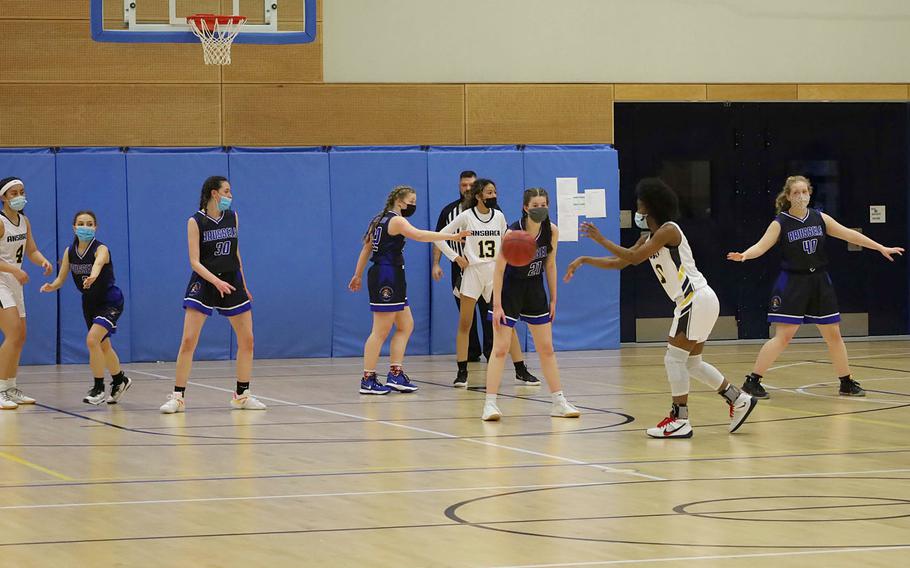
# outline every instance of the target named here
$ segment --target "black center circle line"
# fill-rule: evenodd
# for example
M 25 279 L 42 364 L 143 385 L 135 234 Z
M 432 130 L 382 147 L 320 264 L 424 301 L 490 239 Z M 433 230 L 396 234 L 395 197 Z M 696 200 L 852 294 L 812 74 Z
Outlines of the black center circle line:
M 146 430 L 124 426 L 44 404 L 38 403 L 37 406 L 73 417 L 128 432 L 168 438 L 247 442 L 276 443 L 321 444 L 332 443 L 358 443 L 412 441 L 429 441 L 443 439 L 440 436 L 433 436 L 402 438 L 352 438 L 330 439 L 258 437 L 218 436 L 213 435 L 172 433 Z M 597 426 L 562 432 L 545 431 L 498 435 L 494 436 L 481 435 L 475 436 L 446 436 L 444 439 L 454 439 L 477 440 L 542 436 L 558 434 L 585 433 L 619 427 L 635 420 L 629 415 L 612 411 L 603 411 L 604 414 L 613 414 L 622 420 L 616 422 Z M 375 420 L 359 422 L 375 422 Z
M 597 538 L 559 535 L 509 529 L 490 525 L 510 522 L 511 521 L 496 521 L 489 523 L 469 521 L 459 514 L 459 509 L 472 504 L 493 499 L 538 492 L 606 486 L 703 482 L 717 483 L 724 481 L 742 482 L 750 480 L 816 480 L 820 479 L 894 481 L 909 482 L 910 478 L 902 477 L 860 476 L 786 476 L 764 477 L 698 478 L 658 480 L 644 480 L 600 482 L 562 487 L 551 487 L 535 488 L 499 493 L 465 500 L 452 504 L 444 510 L 444 515 L 449 519 L 460 524 L 480 529 L 517 535 L 573 541 L 640 545 L 653 546 L 668 546 L 688 548 L 711 548 L 730 549 L 735 548 L 799 550 L 804 549 L 839 549 L 860 547 L 867 548 L 885 548 L 910 546 L 910 542 L 904 543 L 874 544 L 863 545 L 857 544 L 831 545 L 764 545 L 737 543 L 731 544 L 668 542 Z M 659 513 L 651 516 L 670 516 L 672 513 Z M 511 522 L 520 523 L 523 519 L 516 519 Z M 575 519 L 567 518 L 561 520 L 570 521 Z
M 870 507 L 910 506 L 910 500 L 897 498 L 839 495 L 775 495 L 773 496 L 754 496 L 707 500 L 686 503 L 673 507 L 674 512 L 700 518 L 738 521 L 743 522 L 798 522 L 807 523 L 830 522 L 849 522 L 883 520 L 910 517 L 910 510 L 906 514 L 875 517 L 816 519 L 758 518 L 739 517 L 726 515 L 753 513 L 791 511 L 798 511 L 852 509 Z M 833 500 L 842 499 L 874 501 L 880 501 L 884 503 L 861 503 L 845 505 L 839 505 L 829 504 L 825 505 L 772 508 L 760 508 L 733 510 L 703 511 L 690 511 L 689 508 L 704 504 L 716 504 L 727 502 L 758 500 L 772 500 L 775 499 L 829 499 Z

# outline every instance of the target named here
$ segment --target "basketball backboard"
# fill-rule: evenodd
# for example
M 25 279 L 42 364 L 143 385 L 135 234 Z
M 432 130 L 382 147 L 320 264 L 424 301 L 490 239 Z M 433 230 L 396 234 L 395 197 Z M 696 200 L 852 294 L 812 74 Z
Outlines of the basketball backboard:
M 306 43 L 314 41 L 316 34 L 316 0 L 90 0 L 92 39 L 102 42 L 144 43 L 190 43 L 199 41 L 190 30 L 185 17 L 195 14 L 209 14 L 242 15 L 247 17 L 246 23 L 233 43 L 275 44 Z

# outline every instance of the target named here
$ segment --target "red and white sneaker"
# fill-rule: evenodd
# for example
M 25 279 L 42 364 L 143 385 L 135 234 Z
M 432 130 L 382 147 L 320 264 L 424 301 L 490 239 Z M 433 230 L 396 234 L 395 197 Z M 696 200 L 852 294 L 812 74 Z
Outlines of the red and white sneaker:
M 654 438 L 690 438 L 693 434 L 693 430 L 688 419 L 680 419 L 674 416 L 668 416 L 661 421 L 656 427 L 650 428 L 646 431 L 647 435 Z

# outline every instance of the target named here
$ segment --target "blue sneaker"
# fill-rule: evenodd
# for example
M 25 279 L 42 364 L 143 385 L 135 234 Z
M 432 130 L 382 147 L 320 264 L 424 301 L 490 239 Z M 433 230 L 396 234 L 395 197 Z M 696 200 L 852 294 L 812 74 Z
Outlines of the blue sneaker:
M 402 370 L 397 376 L 391 372 L 388 373 L 387 378 L 386 387 L 401 392 L 408 393 L 417 391 L 419 387 L 410 382 L 409 378 Z
M 377 379 L 375 375 L 373 375 L 368 378 L 362 378 L 359 394 L 376 395 L 385 395 L 392 391 L 388 386 L 381 384 Z

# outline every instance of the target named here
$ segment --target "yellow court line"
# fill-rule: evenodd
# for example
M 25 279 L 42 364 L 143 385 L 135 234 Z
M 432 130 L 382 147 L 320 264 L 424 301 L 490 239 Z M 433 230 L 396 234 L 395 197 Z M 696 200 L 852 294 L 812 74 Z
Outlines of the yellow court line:
M 74 481 L 75 479 L 58 472 L 5 452 L 0 451 L 0 457 L 10 461 L 24 466 L 41 472 L 61 480 L 68 481 Z

